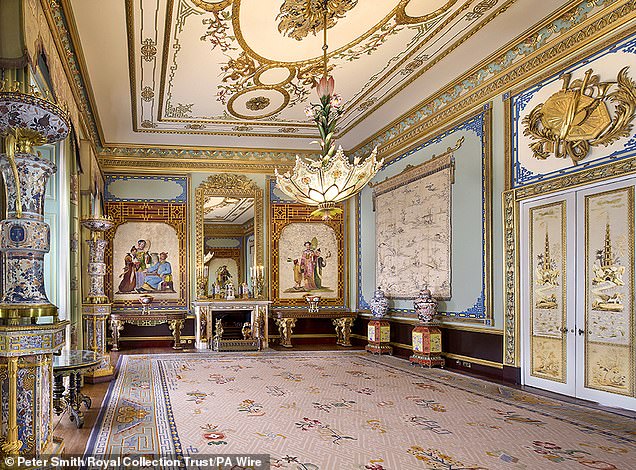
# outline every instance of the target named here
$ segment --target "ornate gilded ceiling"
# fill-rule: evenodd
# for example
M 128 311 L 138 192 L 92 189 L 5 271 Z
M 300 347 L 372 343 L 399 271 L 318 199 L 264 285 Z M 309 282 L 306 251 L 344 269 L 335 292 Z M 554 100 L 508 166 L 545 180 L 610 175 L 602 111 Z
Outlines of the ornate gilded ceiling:
M 316 15 L 318 0 L 60 0 L 67 14 L 72 37 L 102 140 L 101 154 L 114 164 L 131 155 L 159 160 L 171 154 L 177 164 L 202 164 L 199 160 L 218 157 L 230 166 L 235 159 L 258 168 L 292 162 L 295 154 L 315 151 L 316 130 L 304 113 L 306 105 L 317 100 L 311 82 L 322 72 L 322 16 Z M 423 118 L 417 105 L 433 100 L 443 107 L 464 91 L 463 73 L 525 41 L 524 34 L 570 1 L 537 2 L 526 0 L 329 0 L 328 30 L 329 66 L 345 108 L 336 137 L 345 149 L 357 148 L 373 138 L 393 138 Z M 447 99 L 435 98 L 441 89 L 452 84 L 458 91 Z M 491 64 L 485 73 L 499 73 L 506 65 Z M 399 129 L 383 132 L 391 122 L 399 123 Z M 529 54 L 539 46 L 526 44 Z
M 312 92 L 313 80 L 322 73 L 322 18 L 319 13 L 322 0 L 126 0 L 129 66 L 134 72 L 131 76 L 134 127 L 137 132 L 169 132 L 298 137 L 310 137 L 316 135 L 303 110 L 315 98 Z M 473 32 L 513 0 L 394 0 L 390 1 L 330 0 L 328 20 L 329 67 L 336 80 L 337 90 L 345 99 L 346 112 L 341 121 L 340 135 L 374 111 L 382 103 L 407 85 L 438 56 Z

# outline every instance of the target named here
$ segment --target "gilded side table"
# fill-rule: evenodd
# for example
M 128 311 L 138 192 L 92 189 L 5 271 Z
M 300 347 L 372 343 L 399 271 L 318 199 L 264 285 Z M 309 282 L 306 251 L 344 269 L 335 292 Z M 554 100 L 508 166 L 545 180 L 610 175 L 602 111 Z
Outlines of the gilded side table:
M 112 340 L 112 351 L 119 351 L 119 339 L 120 333 L 123 329 L 125 324 L 132 324 L 138 326 L 155 326 L 161 324 L 167 323 L 171 331 L 174 341 L 173 349 L 178 350 L 182 350 L 181 339 L 181 333 L 186 317 L 186 312 L 161 312 L 152 310 L 147 313 L 140 312 L 118 313 L 111 313 L 110 317 L 110 321 Z
M 100 367 L 102 360 L 102 356 L 98 352 L 85 350 L 73 350 L 71 351 L 63 351 L 61 355 L 53 357 L 53 373 L 54 377 L 53 396 L 53 409 L 57 416 L 68 410 L 70 420 L 76 424 L 77 428 L 81 428 L 84 423 L 84 416 L 80 406 L 83 404 L 87 410 L 91 407 L 91 398 L 81 393 L 82 375 Z M 68 377 L 68 390 L 65 395 L 64 377 Z
M 316 318 L 331 319 L 335 329 L 337 339 L 335 344 L 346 347 L 351 347 L 350 341 L 351 327 L 354 321 L 357 316 L 357 312 L 342 312 L 334 311 L 314 312 L 295 310 L 279 310 L 273 312 L 272 315 L 279 329 L 280 339 L 280 345 L 289 348 L 293 347 L 291 340 L 294 328 L 298 319 L 309 318 Z

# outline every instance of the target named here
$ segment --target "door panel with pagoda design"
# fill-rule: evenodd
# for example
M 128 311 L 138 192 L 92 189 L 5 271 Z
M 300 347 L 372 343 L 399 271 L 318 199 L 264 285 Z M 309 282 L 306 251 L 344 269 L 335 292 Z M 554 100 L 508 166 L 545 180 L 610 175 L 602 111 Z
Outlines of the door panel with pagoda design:
M 622 400 L 602 392 L 632 397 L 636 396 L 635 373 L 634 304 L 634 180 L 603 187 L 603 191 L 586 190 L 579 193 L 579 211 L 585 211 L 578 223 L 584 222 L 584 227 L 579 227 L 579 232 L 584 234 L 584 241 L 579 247 L 580 269 L 584 269 L 584 275 L 580 276 L 579 283 L 584 283 L 580 291 L 577 324 L 584 325 L 579 332 L 577 350 L 584 352 L 584 359 L 578 367 L 577 377 L 580 377 L 577 395 L 594 400 L 631 408 L 636 407 L 636 398 Z
M 574 311 L 574 285 L 567 282 L 574 275 L 567 273 L 575 268 L 568 263 L 575 253 L 573 226 L 567 222 L 574 217 L 575 196 L 571 194 L 553 197 L 525 204 L 522 208 L 522 234 L 523 239 L 522 262 L 522 317 L 524 336 L 524 383 L 561 393 L 574 394 L 575 387 L 573 362 L 568 368 L 568 361 L 574 361 L 573 315 Z M 571 318 L 568 322 L 568 313 Z
M 636 176 L 587 186 L 523 202 L 520 207 L 520 283 L 522 343 L 522 371 L 524 384 L 617 407 L 636 410 L 636 330 L 634 308 L 635 268 L 635 218 Z

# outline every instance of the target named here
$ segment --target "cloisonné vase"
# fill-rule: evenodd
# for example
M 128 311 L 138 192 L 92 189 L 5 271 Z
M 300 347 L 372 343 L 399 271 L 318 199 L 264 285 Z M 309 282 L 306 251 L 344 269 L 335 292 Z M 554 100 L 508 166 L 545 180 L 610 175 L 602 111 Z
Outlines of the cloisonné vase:
M 428 324 L 437 322 L 437 306 L 438 308 L 437 300 L 433 298 L 431 292 L 428 288 L 424 288 L 419 292 L 419 296 L 414 302 L 414 308 L 421 323 Z
M 0 317 L 14 321 L 22 317 L 57 316 L 57 308 L 48 301 L 44 281 L 44 257 L 50 247 L 50 227 L 44 220 L 44 204 L 47 179 L 57 170 L 54 163 L 37 155 L 32 147 L 46 143 L 53 143 L 68 137 L 70 122 L 66 113 L 56 105 L 40 97 L 18 92 L 1 92 L 0 97 L 0 134 L 5 137 L 7 151 L 0 155 L 0 169 L 5 183 L 7 207 L 6 219 L 0 222 L 0 249 L 6 256 L 6 288 L 0 304 Z

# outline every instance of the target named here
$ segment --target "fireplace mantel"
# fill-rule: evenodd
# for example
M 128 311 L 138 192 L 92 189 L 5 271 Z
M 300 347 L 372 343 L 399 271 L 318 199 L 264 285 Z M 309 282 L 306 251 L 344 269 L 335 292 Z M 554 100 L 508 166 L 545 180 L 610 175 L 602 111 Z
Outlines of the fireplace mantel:
M 197 349 L 208 349 L 212 343 L 214 335 L 214 312 L 220 312 L 236 310 L 250 311 L 252 332 L 260 339 L 261 348 L 268 348 L 268 309 L 272 301 L 256 299 L 247 299 L 225 300 L 209 299 L 211 300 L 199 300 L 192 302 L 192 304 L 196 318 L 195 337 L 195 341 Z

